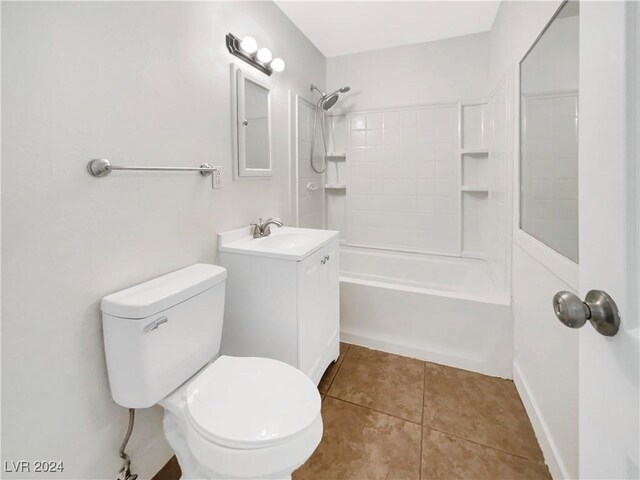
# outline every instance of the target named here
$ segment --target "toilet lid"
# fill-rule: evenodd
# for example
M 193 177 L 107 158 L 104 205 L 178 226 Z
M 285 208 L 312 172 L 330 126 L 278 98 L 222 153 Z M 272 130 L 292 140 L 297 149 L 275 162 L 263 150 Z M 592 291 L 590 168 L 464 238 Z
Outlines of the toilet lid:
M 267 358 L 222 356 L 204 370 L 187 388 L 187 412 L 192 425 L 203 436 L 216 443 L 239 448 L 257 448 L 281 442 L 310 426 L 320 413 L 321 402 L 317 387 L 304 373 L 285 363 Z

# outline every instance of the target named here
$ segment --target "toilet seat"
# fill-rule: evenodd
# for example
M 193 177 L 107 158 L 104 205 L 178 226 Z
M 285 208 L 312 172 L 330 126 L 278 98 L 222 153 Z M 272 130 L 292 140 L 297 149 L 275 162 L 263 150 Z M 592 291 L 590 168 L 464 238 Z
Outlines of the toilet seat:
M 287 442 L 313 425 L 320 415 L 321 403 L 320 396 L 314 383 L 303 373 L 290 365 L 271 359 L 255 357 L 236 357 L 222 356 L 209 366 L 188 385 L 186 393 L 186 415 L 190 424 L 197 433 L 205 439 L 218 445 L 239 449 L 259 449 Z

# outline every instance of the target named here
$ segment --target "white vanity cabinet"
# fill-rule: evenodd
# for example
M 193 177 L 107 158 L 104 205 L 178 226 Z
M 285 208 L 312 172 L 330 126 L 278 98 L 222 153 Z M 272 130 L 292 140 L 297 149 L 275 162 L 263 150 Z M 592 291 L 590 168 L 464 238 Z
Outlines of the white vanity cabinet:
M 240 236 L 238 231 L 219 234 L 219 264 L 227 269 L 225 312 L 221 354 L 239 356 L 260 356 L 281 360 L 302 370 L 317 384 L 329 364 L 339 356 L 339 267 L 338 232 L 284 227 L 280 229 L 273 228 L 273 233 L 268 237 L 254 239 L 248 236 L 248 229 L 239 229 L 244 235 Z

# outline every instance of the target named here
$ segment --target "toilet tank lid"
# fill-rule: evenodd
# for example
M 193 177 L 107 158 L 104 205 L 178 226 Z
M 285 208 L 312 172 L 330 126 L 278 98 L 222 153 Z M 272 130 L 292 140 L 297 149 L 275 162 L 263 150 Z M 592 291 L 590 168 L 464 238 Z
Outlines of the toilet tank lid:
M 209 264 L 195 264 L 190 266 L 104 297 L 101 303 L 101 309 L 103 313 L 122 318 L 139 319 L 148 317 L 186 300 L 212 287 L 226 279 L 226 268 Z

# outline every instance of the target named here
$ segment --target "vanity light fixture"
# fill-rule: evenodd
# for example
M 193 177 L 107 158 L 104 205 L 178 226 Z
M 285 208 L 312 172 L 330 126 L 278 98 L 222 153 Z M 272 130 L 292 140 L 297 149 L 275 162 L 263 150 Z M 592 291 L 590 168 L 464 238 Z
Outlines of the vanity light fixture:
M 257 44 L 256 40 L 252 37 L 248 36 L 249 37 L 245 37 L 240 43 L 240 46 L 243 51 L 247 53 L 251 54 L 257 51 Z
M 259 60 L 263 63 L 267 64 L 271 62 L 273 56 L 270 50 L 264 47 L 259 49 L 256 55 L 258 60 Z
M 285 62 L 280 58 L 276 58 L 272 60 L 270 65 L 274 72 L 280 72 L 284 70 L 285 66 Z
M 226 45 L 230 53 L 245 61 L 259 70 L 269 76 L 274 72 L 280 72 L 284 70 L 285 66 L 285 62 L 280 58 L 273 58 L 273 53 L 266 47 L 259 48 L 255 39 L 249 36 L 241 40 L 229 32 L 226 36 Z

